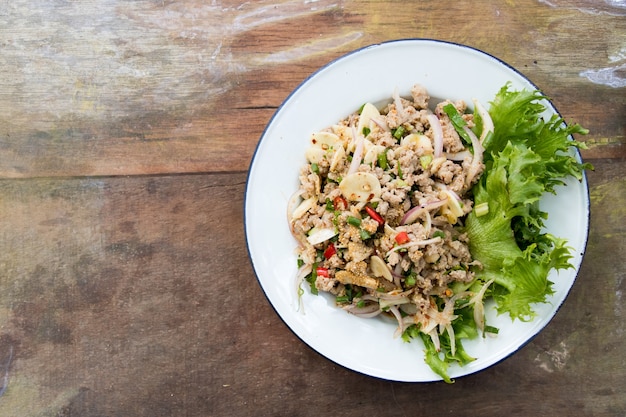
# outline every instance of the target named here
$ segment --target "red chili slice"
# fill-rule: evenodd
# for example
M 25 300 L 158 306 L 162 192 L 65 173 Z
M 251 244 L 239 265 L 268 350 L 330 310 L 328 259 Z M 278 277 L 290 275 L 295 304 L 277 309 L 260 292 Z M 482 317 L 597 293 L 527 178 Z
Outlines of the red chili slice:
M 365 209 L 369 216 L 379 223 L 379 225 L 383 225 L 385 221 L 384 220 L 381 215 L 376 212 L 373 208 L 369 206 L 365 206 Z
M 345 198 L 341 196 L 338 196 L 333 199 L 333 206 L 335 210 L 347 210 L 348 206 L 348 202 Z
M 408 242 L 409 242 L 410 239 L 407 232 L 405 231 L 400 231 L 395 237 L 396 242 L 399 244 L 404 244 Z
M 321 276 L 324 277 L 329 278 L 329 272 L 328 268 L 321 267 L 317 267 L 316 272 L 317 276 Z
M 324 258 L 326 259 L 330 259 L 333 255 L 337 253 L 337 251 L 333 243 L 330 243 L 323 253 Z

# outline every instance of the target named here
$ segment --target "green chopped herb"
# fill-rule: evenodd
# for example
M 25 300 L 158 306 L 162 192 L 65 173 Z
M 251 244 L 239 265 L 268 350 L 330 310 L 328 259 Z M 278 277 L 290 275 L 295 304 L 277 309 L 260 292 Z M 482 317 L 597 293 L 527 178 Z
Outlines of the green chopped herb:
M 423 169 L 427 169 L 430 165 L 431 164 L 433 159 L 432 155 L 424 155 L 420 157 L 420 163 Z
M 411 287 L 415 286 L 417 282 L 416 275 L 413 273 L 406 277 L 404 282 L 406 287 Z
M 319 174 L 319 166 L 315 163 L 311 163 L 311 171 L 314 173 Z
M 342 296 L 337 296 L 336 299 L 336 303 L 345 303 L 350 301 L 348 296 L 344 296 L 346 295 Z
M 486 325 L 484 328 L 485 333 L 497 334 L 499 333 L 499 329 L 493 326 Z
M 312 268 L 312 272 L 306 276 L 306 280 L 309 284 L 311 293 L 314 295 L 318 295 L 318 290 L 316 286 L 317 274 L 317 263 L 314 263 Z
M 433 238 L 438 237 L 445 239 L 445 235 L 446 236 L 444 232 L 440 230 L 438 230 L 433 233 Z
M 387 149 L 384 149 L 386 150 L 378 154 L 377 159 L 378 166 L 384 170 L 386 170 L 388 167 L 387 153 Z
M 371 234 L 365 230 L 364 229 L 360 229 L 359 233 L 362 240 L 366 240 L 370 238 L 371 238 Z
M 347 223 L 351 225 L 356 227 L 360 227 L 361 223 L 361 219 L 358 218 L 353 216 L 348 216 L 347 219 Z
M 402 125 L 400 126 L 399 126 L 395 129 L 392 130 L 392 133 L 394 138 L 399 140 L 400 139 L 403 137 L 406 131 L 406 130 Z
M 370 134 L 371 130 L 369 127 L 363 127 L 362 132 L 363 136 L 366 137 Z
M 451 103 L 449 103 L 443 107 L 444 112 L 448 115 L 456 131 L 463 140 L 468 144 L 472 143 L 471 139 L 467 133 L 463 128 L 467 125 L 465 121 L 458 112 L 454 105 Z

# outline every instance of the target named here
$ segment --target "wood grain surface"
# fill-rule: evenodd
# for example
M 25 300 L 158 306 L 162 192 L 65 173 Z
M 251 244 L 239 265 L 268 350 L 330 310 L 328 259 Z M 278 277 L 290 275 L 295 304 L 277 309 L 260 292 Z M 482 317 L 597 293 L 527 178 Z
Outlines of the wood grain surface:
M 569 0 L 435 1 L 221 1 L 17 0 L 0 4 L 0 381 L 0 416 L 403 416 L 428 415 L 487 416 L 626 416 L 625 274 L 626 155 L 626 5 L 620 1 Z M 519 352 L 485 371 L 459 379 L 454 383 L 407 384 L 380 380 L 347 370 L 318 355 L 290 332 L 266 300 L 248 258 L 243 225 L 244 190 L 251 157 L 265 125 L 289 92 L 316 70 L 345 53 L 370 44 L 400 38 L 431 38 L 466 44 L 496 56 L 521 71 L 551 98 L 566 121 L 578 122 L 590 130 L 582 156 L 596 168 L 588 174 L 591 210 L 589 243 L 579 276 L 568 298 L 552 322 Z

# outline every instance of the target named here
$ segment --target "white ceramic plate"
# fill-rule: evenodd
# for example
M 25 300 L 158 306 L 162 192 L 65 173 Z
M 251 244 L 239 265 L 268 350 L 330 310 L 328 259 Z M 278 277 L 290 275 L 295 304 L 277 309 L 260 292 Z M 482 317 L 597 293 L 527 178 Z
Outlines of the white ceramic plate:
M 432 97 L 470 100 L 477 97 L 486 107 L 506 81 L 515 89 L 538 88 L 521 74 L 505 63 L 481 51 L 465 46 L 440 41 L 415 39 L 393 41 L 363 48 L 335 60 L 306 79 L 285 101 L 277 111 L 263 133 L 250 166 L 245 198 L 245 230 L 249 254 L 259 282 L 268 299 L 280 317 L 299 338 L 320 354 L 342 366 L 364 374 L 389 380 L 413 382 L 437 381 L 441 379 L 424 363 L 423 346 L 418 339 L 408 343 L 393 337 L 396 326 L 392 321 L 381 318 L 367 320 L 350 315 L 335 307 L 332 297 L 323 295 L 313 296 L 306 290 L 303 299 L 304 311 L 299 311 L 295 282 L 297 263 L 294 251 L 296 243 L 289 230 L 286 218 L 287 199 L 298 189 L 298 171 L 305 162 L 304 153 L 309 144 L 310 134 L 335 123 L 360 107 L 366 101 L 375 102 L 388 99 L 397 87 L 401 95 L 409 96 L 411 86 L 416 83 L 424 84 Z M 536 306 L 537 317 L 531 322 L 512 322 L 508 315 L 497 316 L 491 307 L 487 312 L 488 323 L 501 329 L 497 337 L 463 342 L 466 350 L 478 359 L 463 367 L 451 366 L 449 372 L 452 378 L 473 373 L 495 364 L 515 352 L 546 326 L 562 304 L 575 280 L 587 239 L 589 206 L 586 178 L 581 184 L 575 180 L 559 190 L 557 196 L 548 196 L 542 200 L 542 206 L 549 214 L 547 229 L 556 236 L 564 237 L 574 249 L 572 263 L 575 268 L 552 275 L 555 292 L 549 303 Z M 557 111 L 549 104 L 550 111 Z

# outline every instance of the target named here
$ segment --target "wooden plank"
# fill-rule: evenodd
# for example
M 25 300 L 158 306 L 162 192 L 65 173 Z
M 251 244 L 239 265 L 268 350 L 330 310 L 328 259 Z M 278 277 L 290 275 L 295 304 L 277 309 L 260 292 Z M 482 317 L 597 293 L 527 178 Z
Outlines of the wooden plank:
M 243 196 L 246 173 L 233 174 L 13 180 L 0 182 L 0 266 L 0 380 L 6 370 L 9 382 L 0 400 L 0 415 L 115 415 L 138 416 L 192 415 L 409 415 L 470 414 L 474 416 L 531 415 L 623 415 L 626 410 L 624 393 L 626 377 L 624 334 L 626 322 L 622 305 L 624 258 L 624 217 L 626 186 L 623 163 L 613 160 L 598 160 L 596 170 L 589 174 L 592 218 L 589 243 L 581 272 L 572 292 L 552 323 L 518 353 L 486 371 L 457 380 L 455 384 L 405 384 L 378 380 L 346 370 L 313 352 L 285 327 L 263 295 L 247 257 L 243 225 Z M 375 360 L 394 360 L 383 356 Z
M 33 8 L 23 0 L 6 5 L 2 15 L 0 73 L 0 177 L 10 178 L 241 171 L 246 170 L 263 127 L 287 94 L 316 69 L 352 49 L 391 39 L 413 37 L 433 38 L 468 44 L 499 57 L 520 70 L 552 97 L 567 120 L 578 121 L 592 131 L 588 139 L 595 147 L 584 155 L 590 158 L 624 157 L 624 112 L 626 100 L 619 82 L 623 83 L 623 36 L 626 24 L 619 14 L 593 13 L 587 1 L 540 3 L 530 0 L 496 3 L 485 1 L 448 3 L 440 2 L 410 2 L 398 8 L 396 3 L 374 1 L 364 2 L 270 2 L 209 4 L 195 0 L 183 2 L 52 2 L 44 8 Z

